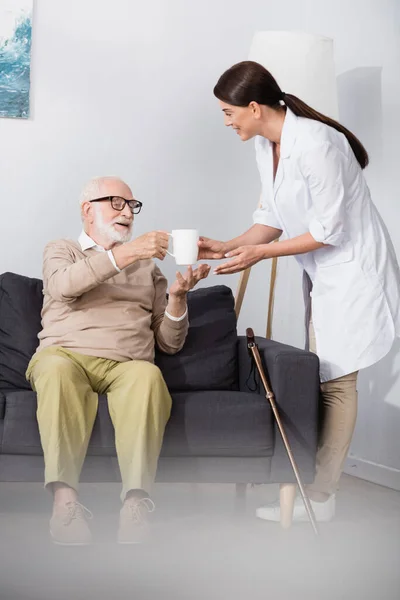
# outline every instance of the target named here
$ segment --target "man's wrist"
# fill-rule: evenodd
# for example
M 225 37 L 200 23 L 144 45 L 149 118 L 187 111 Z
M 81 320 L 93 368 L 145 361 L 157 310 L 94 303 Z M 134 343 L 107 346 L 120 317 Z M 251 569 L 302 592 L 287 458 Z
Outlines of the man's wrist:
M 118 268 L 121 270 L 137 261 L 136 253 L 134 248 L 128 243 L 124 243 L 116 246 L 112 249 L 113 255 Z
M 175 305 L 186 306 L 187 300 L 187 292 L 183 292 L 182 294 L 170 293 L 169 296 L 169 302 L 168 304 L 172 303 Z
M 180 317 L 184 315 L 187 308 L 187 293 L 181 294 L 183 295 L 170 294 L 168 304 L 166 310 L 171 316 L 176 317 Z

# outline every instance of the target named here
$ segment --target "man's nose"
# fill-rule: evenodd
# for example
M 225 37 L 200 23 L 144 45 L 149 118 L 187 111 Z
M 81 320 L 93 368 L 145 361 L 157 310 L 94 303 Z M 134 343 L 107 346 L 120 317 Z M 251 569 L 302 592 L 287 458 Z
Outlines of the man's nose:
M 121 213 L 122 215 L 131 220 L 133 220 L 133 214 L 128 204 L 126 202 L 125 205 Z

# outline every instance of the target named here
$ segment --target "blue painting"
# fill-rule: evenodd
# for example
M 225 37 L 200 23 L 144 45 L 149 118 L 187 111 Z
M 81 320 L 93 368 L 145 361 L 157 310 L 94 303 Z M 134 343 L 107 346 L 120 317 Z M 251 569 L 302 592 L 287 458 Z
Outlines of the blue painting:
M 32 10 L 33 0 L 0 0 L 0 117 L 28 118 L 29 114 L 31 37 L 32 25 Z

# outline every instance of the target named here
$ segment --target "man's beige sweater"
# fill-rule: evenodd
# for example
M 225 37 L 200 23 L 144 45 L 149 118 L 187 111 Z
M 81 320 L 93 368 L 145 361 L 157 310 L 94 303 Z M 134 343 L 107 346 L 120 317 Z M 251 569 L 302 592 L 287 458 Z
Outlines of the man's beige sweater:
M 137 360 L 154 361 L 155 342 L 162 351 L 171 354 L 178 352 L 183 346 L 188 330 L 188 318 L 175 322 L 165 315 L 167 281 L 152 260 L 142 260 L 118 272 L 106 252 L 98 252 L 93 248 L 83 251 L 78 243 L 70 240 L 59 240 L 48 244 L 45 249 L 43 266 L 44 300 L 42 315 L 42 330 L 39 335 L 40 343 L 38 351 L 50 346 L 60 346 L 82 354 L 120 361 Z

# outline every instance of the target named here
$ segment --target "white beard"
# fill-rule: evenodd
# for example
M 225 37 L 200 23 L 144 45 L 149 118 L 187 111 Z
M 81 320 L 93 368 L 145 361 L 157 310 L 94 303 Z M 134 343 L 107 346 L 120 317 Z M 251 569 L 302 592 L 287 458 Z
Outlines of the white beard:
M 100 207 L 96 207 L 95 214 L 95 225 L 102 237 L 104 237 L 106 241 L 117 243 L 124 243 L 129 241 L 131 237 L 132 233 L 132 226 L 128 228 L 126 233 L 117 231 L 114 226 L 115 221 L 118 222 L 118 218 L 113 221 L 114 222 L 107 223 L 104 222 Z

